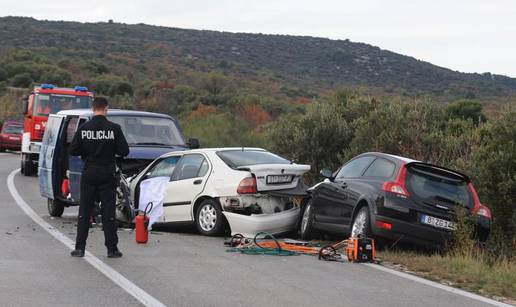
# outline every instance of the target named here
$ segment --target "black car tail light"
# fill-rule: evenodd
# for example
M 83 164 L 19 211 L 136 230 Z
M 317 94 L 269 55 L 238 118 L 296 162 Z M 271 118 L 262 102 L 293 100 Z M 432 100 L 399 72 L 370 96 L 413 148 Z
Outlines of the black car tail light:
M 397 177 L 395 181 L 389 181 L 384 183 L 382 187 L 383 190 L 390 193 L 393 193 L 401 197 L 406 198 L 410 196 L 410 195 L 405 185 L 406 178 L 407 172 L 405 165 L 401 166 L 401 167 Z
M 489 219 L 492 217 L 491 212 L 489 208 L 481 204 L 477 193 L 476 190 L 471 182 L 468 183 L 468 188 L 469 188 L 472 195 L 473 196 L 474 206 L 472 210 L 472 213 L 478 215 L 483 216 Z

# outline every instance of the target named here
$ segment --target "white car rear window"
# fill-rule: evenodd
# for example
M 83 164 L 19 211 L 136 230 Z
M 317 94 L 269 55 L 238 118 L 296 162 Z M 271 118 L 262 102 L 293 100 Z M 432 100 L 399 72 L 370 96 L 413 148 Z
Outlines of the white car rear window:
M 233 168 L 244 166 L 256 165 L 261 164 L 290 164 L 290 161 L 272 153 L 266 151 L 252 150 L 227 150 L 225 151 L 218 151 L 217 154 L 227 165 Z

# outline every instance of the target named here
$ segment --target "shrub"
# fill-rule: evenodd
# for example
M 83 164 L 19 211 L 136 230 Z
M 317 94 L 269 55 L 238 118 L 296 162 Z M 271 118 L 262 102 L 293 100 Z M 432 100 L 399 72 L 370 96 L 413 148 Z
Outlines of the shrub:
M 15 87 L 26 88 L 28 88 L 34 81 L 30 76 L 30 74 L 26 73 L 22 73 L 15 75 L 11 80 L 11 85 Z

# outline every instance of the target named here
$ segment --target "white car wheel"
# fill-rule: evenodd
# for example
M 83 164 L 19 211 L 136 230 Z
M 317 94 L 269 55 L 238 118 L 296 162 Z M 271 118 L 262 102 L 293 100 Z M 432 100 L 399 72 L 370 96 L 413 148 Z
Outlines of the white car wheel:
M 198 231 L 202 234 L 210 236 L 217 235 L 222 232 L 224 221 L 221 208 L 219 204 L 216 200 L 212 199 L 204 199 L 200 204 L 197 209 L 196 220 L 196 224 Z
M 201 227 L 204 231 L 210 231 L 215 227 L 217 220 L 217 214 L 214 207 L 209 204 L 202 207 L 199 213 L 199 223 Z

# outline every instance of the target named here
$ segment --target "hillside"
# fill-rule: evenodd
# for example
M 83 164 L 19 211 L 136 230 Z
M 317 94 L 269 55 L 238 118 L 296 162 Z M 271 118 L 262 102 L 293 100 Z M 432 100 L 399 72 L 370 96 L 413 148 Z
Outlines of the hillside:
M 439 100 L 462 98 L 476 98 L 484 101 L 488 97 L 511 96 L 516 93 L 516 79 L 498 75 L 460 73 L 409 57 L 384 50 L 367 44 L 311 37 L 234 33 L 191 30 L 144 25 L 130 25 L 115 23 L 90 23 L 39 21 L 31 18 L 5 17 L 0 19 L 0 56 L 15 48 L 21 48 L 38 52 L 54 60 L 72 59 L 99 60 L 109 67 L 118 67 L 110 70 L 134 83 L 142 80 L 139 73 L 156 74 L 155 69 L 167 70 L 167 65 L 172 65 L 168 79 L 189 70 L 204 72 L 217 70 L 240 79 L 271 84 L 289 96 L 315 96 L 322 91 L 345 87 L 363 87 L 382 92 L 413 96 L 429 95 Z M 164 79 L 160 74 L 157 79 Z

